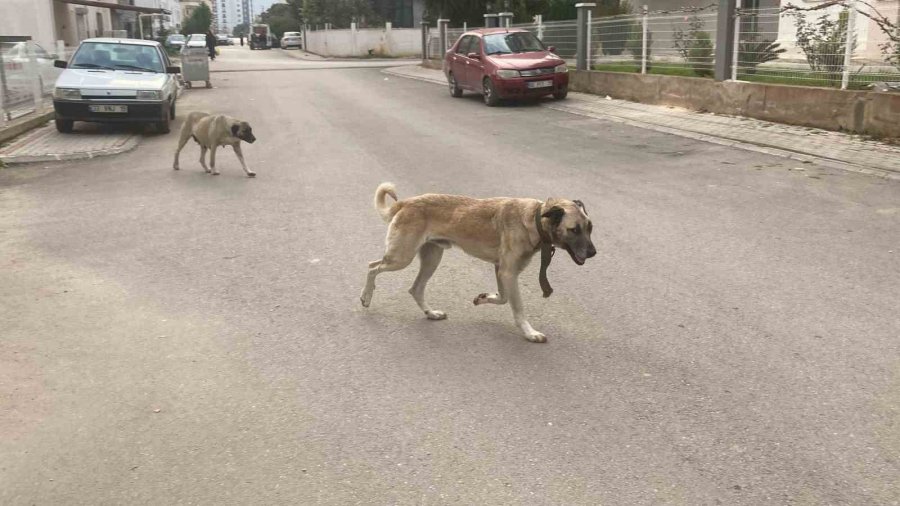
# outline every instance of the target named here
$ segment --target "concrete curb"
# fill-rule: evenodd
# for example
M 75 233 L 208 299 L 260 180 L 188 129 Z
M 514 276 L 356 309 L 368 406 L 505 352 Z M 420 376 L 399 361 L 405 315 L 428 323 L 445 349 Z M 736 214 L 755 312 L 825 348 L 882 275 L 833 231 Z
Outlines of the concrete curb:
M 54 119 L 55 113 L 52 109 L 11 126 L 4 128 L 0 131 L 0 143 L 4 143 L 42 125 L 51 120 Z
M 130 135 L 121 145 L 116 147 L 82 152 L 55 154 L 51 153 L 39 155 L 24 155 L 16 156 L 0 155 L 0 161 L 9 166 L 14 165 L 45 162 L 70 161 L 94 158 L 119 154 L 133 150 L 140 144 L 141 137 L 138 135 Z
M 811 162 L 818 163 L 839 169 L 878 177 L 891 180 L 900 180 L 900 173 L 892 171 L 868 167 L 797 151 L 791 151 L 775 146 L 764 144 L 749 143 L 722 136 L 714 136 L 643 122 L 608 114 L 591 113 L 586 111 L 572 109 L 564 105 L 550 104 L 541 104 L 542 107 L 581 116 L 612 121 L 636 127 L 711 143 L 790 159 L 802 162 Z M 391 75 L 434 84 L 446 85 L 445 81 L 426 77 L 410 75 L 394 68 L 389 68 L 381 71 Z
M 436 84 L 444 85 L 447 83 L 443 80 L 428 78 L 429 77 L 409 75 L 403 72 L 397 71 L 398 68 L 405 68 L 403 67 L 393 67 L 391 68 L 386 68 L 382 70 L 382 74 L 383 73 L 399 77 L 403 77 L 408 79 L 431 83 Z

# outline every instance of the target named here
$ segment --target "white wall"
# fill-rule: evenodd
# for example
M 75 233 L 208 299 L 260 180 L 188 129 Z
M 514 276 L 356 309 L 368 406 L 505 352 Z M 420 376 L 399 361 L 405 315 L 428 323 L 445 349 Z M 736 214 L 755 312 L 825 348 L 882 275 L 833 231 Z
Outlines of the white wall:
M 45 48 L 53 48 L 55 44 L 54 0 L 0 0 L 0 34 L 11 36 L 29 36 Z
M 371 55 L 396 57 L 405 56 L 415 56 L 421 54 L 421 29 L 390 29 L 389 23 L 385 28 L 307 31 L 307 51 L 324 56 L 349 57 L 359 57 Z

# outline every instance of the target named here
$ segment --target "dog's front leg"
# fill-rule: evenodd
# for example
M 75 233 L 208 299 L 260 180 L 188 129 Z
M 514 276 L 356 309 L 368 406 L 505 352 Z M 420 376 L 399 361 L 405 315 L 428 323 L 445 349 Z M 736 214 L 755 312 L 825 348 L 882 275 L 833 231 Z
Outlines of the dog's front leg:
M 233 149 L 242 166 L 243 169 L 248 177 L 255 177 L 256 173 L 248 169 L 243 156 L 241 148 L 240 143 L 238 143 L 233 145 Z
M 210 171 L 212 175 L 217 175 L 221 174 L 217 170 L 215 166 L 216 160 L 216 152 L 218 147 L 217 143 L 210 148 L 210 165 L 211 171 Z
M 475 305 L 488 304 L 495 304 L 499 305 L 506 304 L 507 300 L 507 295 L 500 278 L 500 269 L 499 265 L 495 265 L 495 273 L 498 289 L 498 293 L 491 294 L 485 293 L 479 294 L 473 301 Z
M 205 146 L 201 146 L 200 163 L 206 173 L 209 173 L 210 171 L 209 167 L 207 166 L 206 159 L 206 155 L 208 148 Z
M 501 266 L 499 273 L 500 281 L 509 299 L 515 321 L 523 333 L 525 338 L 531 342 L 542 343 L 547 341 L 545 335 L 535 330 L 527 320 L 525 315 L 518 283 L 518 278 L 519 272 L 507 269 Z

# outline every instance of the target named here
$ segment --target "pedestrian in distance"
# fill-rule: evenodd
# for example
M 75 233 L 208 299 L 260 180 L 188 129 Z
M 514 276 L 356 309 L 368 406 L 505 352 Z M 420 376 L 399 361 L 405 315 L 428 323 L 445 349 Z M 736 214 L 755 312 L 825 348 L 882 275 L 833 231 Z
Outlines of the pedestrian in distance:
M 240 44 L 243 48 L 244 44 L 244 36 L 242 33 L 240 36 Z
M 209 51 L 209 55 L 211 60 L 215 60 L 216 55 L 215 51 L 216 45 L 216 39 L 214 35 L 211 30 L 206 33 L 206 44 Z

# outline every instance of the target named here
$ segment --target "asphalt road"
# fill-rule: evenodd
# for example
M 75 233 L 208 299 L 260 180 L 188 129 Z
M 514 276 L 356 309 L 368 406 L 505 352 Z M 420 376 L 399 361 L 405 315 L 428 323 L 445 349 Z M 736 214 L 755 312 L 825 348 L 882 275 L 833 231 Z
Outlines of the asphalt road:
M 203 108 L 247 119 L 259 140 L 243 150 L 257 179 L 246 179 L 230 149 L 219 153 L 220 177 L 203 174 L 194 144 L 183 153 L 180 172 L 170 170 L 177 135 L 149 136 L 136 151 L 114 157 L 0 171 L 0 504 L 897 504 L 900 499 L 900 240 L 900 183 L 680 138 L 524 104 L 490 109 L 472 95 L 458 100 L 434 85 L 336 65 L 331 69 L 216 73 L 213 90 L 195 89 L 183 95 L 178 117 Z M 472 306 L 473 296 L 494 288 L 492 267 L 450 250 L 427 289 L 432 307 L 449 312 L 447 321 L 427 321 L 407 292 L 417 268 L 380 275 L 372 307 L 363 309 L 358 300 L 368 263 L 382 254 L 385 226 L 371 206 L 373 191 L 383 180 L 395 182 L 402 197 L 433 191 L 478 196 L 562 197 L 583 199 L 593 219 L 598 255 L 581 268 L 559 255 L 549 270 L 556 293 L 542 300 L 534 261 L 520 281 L 530 322 L 550 339 L 542 346 L 519 337 L 508 306 Z M 288 64 L 280 51 L 252 53 L 260 68 Z M 240 69 L 238 48 L 226 48 L 216 66 Z

